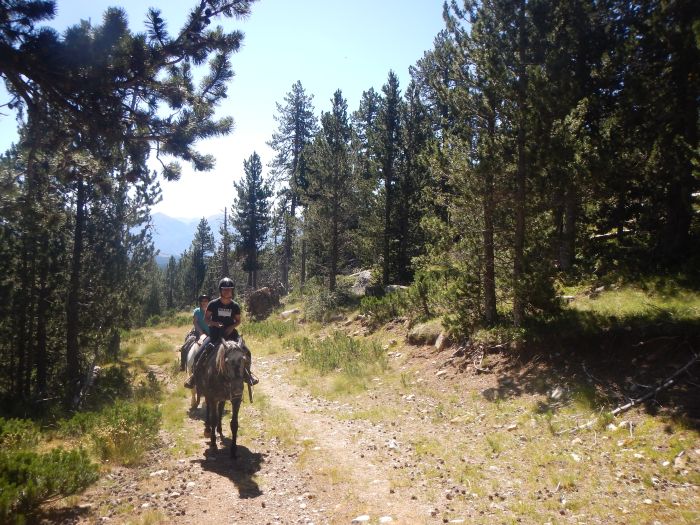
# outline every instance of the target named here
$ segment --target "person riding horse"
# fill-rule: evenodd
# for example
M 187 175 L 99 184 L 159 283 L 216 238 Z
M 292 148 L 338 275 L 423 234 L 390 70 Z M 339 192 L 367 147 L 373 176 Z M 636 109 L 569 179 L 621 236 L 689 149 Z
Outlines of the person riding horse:
M 193 310 L 193 327 L 187 335 L 184 343 L 180 350 L 181 354 L 181 358 L 180 371 L 186 371 L 186 366 L 187 358 L 190 348 L 200 339 L 203 334 L 210 335 L 210 330 L 205 320 L 205 313 L 210 299 L 208 295 L 203 294 L 199 296 L 198 301 L 199 306 Z
M 216 347 L 223 340 L 237 341 L 239 337 L 236 327 L 241 323 L 241 306 L 233 300 L 233 293 L 234 283 L 230 278 L 226 277 L 219 282 L 219 289 L 220 297 L 210 302 L 206 308 L 205 321 L 210 330 L 210 336 L 204 340 L 195 362 L 193 373 L 184 384 L 185 388 L 194 388 L 195 378 L 201 366 L 207 359 L 212 349 Z M 252 386 L 258 383 L 257 377 L 248 369 L 248 381 Z M 252 356 L 248 355 L 248 362 L 252 362 Z

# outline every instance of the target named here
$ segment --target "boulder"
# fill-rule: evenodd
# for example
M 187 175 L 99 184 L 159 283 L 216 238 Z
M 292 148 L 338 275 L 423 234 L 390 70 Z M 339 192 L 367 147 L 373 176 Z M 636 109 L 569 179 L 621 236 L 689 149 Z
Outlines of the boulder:
M 442 326 L 440 320 L 433 320 L 426 323 L 419 324 L 413 327 L 408 334 L 407 337 L 408 342 L 414 345 L 434 345 L 442 332 Z
M 385 288 L 385 293 L 391 293 L 404 290 L 406 290 L 409 288 L 406 286 L 402 285 L 390 284 L 392 285 L 387 285 Z
M 300 310 L 296 308 L 293 309 L 284 311 L 280 313 L 280 317 L 283 319 L 287 319 L 294 315 L 299 314 L 300 314 Z
M 356 296 L 363 296 L 367 294 L 367 288 L 369 287 L 372 280 L 372 274 L 371 270 L 363 270 L 350 275 L 350 278 L 355 279 L 350 289 L 351 293 Z
M 248 314 L 255 320 L 261 320 L 267 318 L 275 307 L 280 306 L 279 297 L 279 293 L 274 289 L 268 287 L 264 287 L 253 292 L 246 298 L 246 305 Z

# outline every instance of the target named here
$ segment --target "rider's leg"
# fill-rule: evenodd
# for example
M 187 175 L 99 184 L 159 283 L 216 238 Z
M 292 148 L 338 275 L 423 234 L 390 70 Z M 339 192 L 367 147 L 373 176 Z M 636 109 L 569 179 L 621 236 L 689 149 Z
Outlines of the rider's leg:
M 252 355 L 249 349 L 245 348 L 247 356 L 247 362 L 246 371 L 248 375 L 247 382 L 252 385 L 255 385 L 259 383 L 259 379 L 253 374 L 251 369 L 252 367 Z
M 207 337 L 203 342 L 194 358 L 193 370 L 192 373 L 186 381 L 184 385 L 187 388 L 193 388 L 195 383 L 195 378 L 199 369 L 200 369 L 202 363 L 206 361 L 206 356 L 208 355 L 209 349 L 213 346 L 209 337 Z

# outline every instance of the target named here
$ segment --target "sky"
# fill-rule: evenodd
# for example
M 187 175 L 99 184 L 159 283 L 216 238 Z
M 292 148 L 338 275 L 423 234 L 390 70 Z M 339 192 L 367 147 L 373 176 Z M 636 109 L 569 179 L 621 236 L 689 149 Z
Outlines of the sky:
M 233 182 L 243 177 L 243 161 L 256 151 L 261 158 L 265 176 L 274 152 L 265 144 L 276 130 L 276 103 L 284 103 L 284 98 L 296 81 L 301 81 L 306 93 L 312 95 L 316 114 L 330 109 L 330 100 L 336 90 L 341 89 L 351 112 L 357 109 L 362 93 L 372 87 L 379 92 L 391 69 L 397 74 L 402 89 L 411 80 L 407 69 L 432 48 L 434 38 L 443 27 L 442 0 L 260 0 L 252 5 L 251 15 L 245 19 L 215 19 L 212 25 L 221 25 L 227 30 L 240 29 L 245 35 L 243 47 L 231 57 L 235 75 L 229 85 L 227 99 L 217 109 L 217 117 L 232 116 L 235 122 L 234 131 L 227 136 L 199 142 L 197 147 L 200 152 L 215 155 L 216 167 L 208 172 L 194 172 L 187 163 L 183 163 L 183 176 L 176 182 L 161 181 L 162 199 L 151 211 L 188 219 L 216 215 L 232 205 L 235 196 Z M 46 24 L 60 31 L 85 19 L 99 25 L 106 7 L 118 6 L 125 9 L 132 31 L 143 31 L 148 6 L 160 9 L 172 34 L 179 30 L 195 0 L 57 0 L 57 16 Z M 13 115 L 6 110 L 0 117 L 0 151 L 5 151 L 16 138 L 16 123 Z M 7 93 L 0 88 L 0 103 L 7 101 Z

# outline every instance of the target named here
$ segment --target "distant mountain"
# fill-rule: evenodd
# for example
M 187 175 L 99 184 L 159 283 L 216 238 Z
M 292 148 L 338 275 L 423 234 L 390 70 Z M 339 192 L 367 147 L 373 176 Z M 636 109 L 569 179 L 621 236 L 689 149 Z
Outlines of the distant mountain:
M 154 228 L 154 235 L 153 235 L 155 247 L 160 253 L 157 259 L 159 264 L 166 264 L 170 256 L 175 256 L 177 259 L 191 244 L 196 230 L 201 218 L 191 219 L 177 219 L 161 213 L 154 213 L 152 217 Z M 206 218 L 217 242 L 219 241 L 220 237 L 218 229 L 223 222 L 223 214 L 211 216 Z

